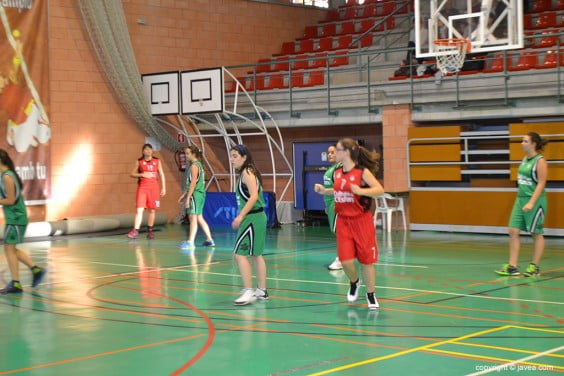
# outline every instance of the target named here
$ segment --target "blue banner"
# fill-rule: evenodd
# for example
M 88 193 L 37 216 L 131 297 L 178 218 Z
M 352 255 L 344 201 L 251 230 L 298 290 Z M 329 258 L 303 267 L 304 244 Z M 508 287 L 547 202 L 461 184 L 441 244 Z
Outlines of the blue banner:
M 211 226 L 231 226 L 232 222 L 237 215 L 238 211 L 235 194 L 234 192 L 207 192 L 203 215 L 207 223 Z M 270 192 L 263 192 L 266 205 L 265 210 L 267 217 L 267 226 L 270 228 L 279 226 L 276 213 L 276 202 L 274 193 Z

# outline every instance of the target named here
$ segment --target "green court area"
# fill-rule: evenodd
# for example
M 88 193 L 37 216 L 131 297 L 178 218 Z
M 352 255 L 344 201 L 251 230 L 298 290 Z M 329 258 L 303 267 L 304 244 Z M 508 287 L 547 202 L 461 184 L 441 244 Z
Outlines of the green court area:
M 46 279 L 36 290 L 29 287 L 30 273 L 22 268 L 23 295 L 0 297 L 0 334 L 3 346 L 0 355 L 0 375 L 359 375 L 441 375 L 494 374 L 562 374 L 564 370 L 564 256 L 564 238 L 547 238 L 540 278 L 498 277 L 493 271 L 508 259 L 508 236 L 399 231 L 386 238 L 378 230 L 379 262 L 376 268 L 379 311 L 367 310 L 363 287 L 359 300 L 352 305 L 345 300 L 348 283 L 343 271 L 328 271 L 326 267 L 335 258 L 335 241 L 327 227 L 298 227 L 290 225 L 268 231 L 266 256 L 270 299 L 247 306 L 234 306 L 232 302 L 239 294 L 241 282 L 231 254 L 236 232 L 226 228 L 213 228 L 216 248 L 198 247 L 193 252 L 179 251 L 177 244 L 186 237 L 186 228 L 171 224 L 157 232 L 155 241 L 142 238 L 131 242 L 122 235 L 62 239 L 49 242 L 25 243 L 21 248 L 30 252 L 35 260 L 49 269 Z M 531 259 L 532 243 L 525 236 L 520 265 L 523 270 Z M 9 278 L 5 257 L 0 256 L 0 278 L 4 284 Z

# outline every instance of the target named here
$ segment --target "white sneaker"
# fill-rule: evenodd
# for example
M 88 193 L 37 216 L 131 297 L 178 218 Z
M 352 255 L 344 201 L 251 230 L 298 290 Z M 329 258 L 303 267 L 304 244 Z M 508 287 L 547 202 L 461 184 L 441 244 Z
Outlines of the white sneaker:
M 267 300 L 269 299 L 269 295 L 266 289 L 257 288 L 255 291 L 255 295 L 257 299 L 263 300 Z
M 353 302 L 357 300 L 358 296 L 358 292 L 360 285 L 360 279 L 357 279 L 357 281 L 353 283 L 354 282 L 350 282 L 349 291 L 348 289 L 347 298 L 348 302 Z
M 366 298 L 369 310 L 374 310 L 378 308 L 379 308 L 379 304 L 375 296 L 374 297 L 374 293 L 367 293 L 366 296 Z
M 250 288 L 252 289 L 243 289 L 241 290 L 242 294 L 232 303 L 235 305 L 247 305 L 255 302 L 256 298 L 254 289 Z
M 328 264 L 328 269 L 331 270 L 340 270 L 343 268 L 341 263 L 338 257 L 329 265 Z

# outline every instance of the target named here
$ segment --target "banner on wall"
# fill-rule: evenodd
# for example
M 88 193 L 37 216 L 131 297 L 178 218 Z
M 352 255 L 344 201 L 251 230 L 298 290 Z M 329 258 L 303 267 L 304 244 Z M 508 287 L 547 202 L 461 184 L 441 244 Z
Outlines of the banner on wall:
M 50 152 L 51 126 L 48 115 L 49 99 L 47 1 L 31 0 L 1 0 L 0 5 L 0 85 L 0 148 L 6 150 L 14 162 L 15 168 L 24 184 L 23 194 L 27 204 L 44 204 L 50 193 Z

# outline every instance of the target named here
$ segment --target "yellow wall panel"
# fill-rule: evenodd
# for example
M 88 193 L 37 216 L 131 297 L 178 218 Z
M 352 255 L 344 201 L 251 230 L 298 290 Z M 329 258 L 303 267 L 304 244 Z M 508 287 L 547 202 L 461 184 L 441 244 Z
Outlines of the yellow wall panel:
M 411 178 L 412 181 L 461 181 L 461 170 L 459 166 L 413 166 L 410 168 Z
M 454 191 L 450 192 L 426 191 L 410 191 L 410 219 L 411 223 L 432 224 L 486 226 L 507 226 L 514 201 L 516 197 L 516 192 L 486 192 Z M 545 228 L 564 228 L 564 216 L 560 214 L 564 212 L 564 193 L 560 192 L 547 192 L 548 206 L 547 215 L 545 223 Z
M 455 144 L 426 145 L 412 145 L 410 148 L 410 162 L 423 162 L 460 161 L 461 157 L 460 152 L 462 151 L 459 143 Z
M 412 127 L 408 129 L 408 139 L 417 138 L 429 138 L 452 137 L 459 137 L 461 130 L 461 126 L 440 126 L 436 127 Z M 411 144 L 432 143 L 434 144 L 439 143 L 452 143 L 454 140 L 445 140 L 443 141 L 420 141 L 414 142 Z

